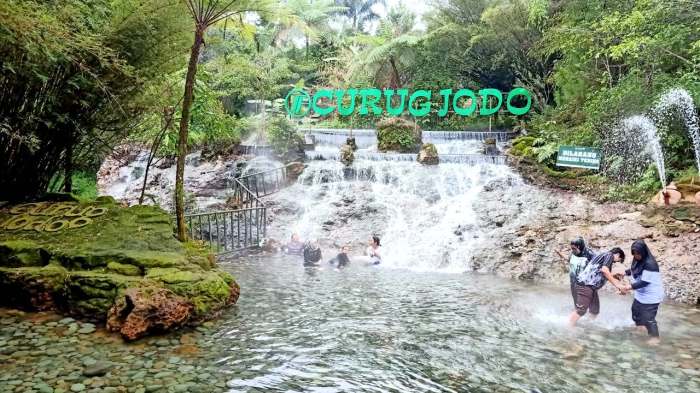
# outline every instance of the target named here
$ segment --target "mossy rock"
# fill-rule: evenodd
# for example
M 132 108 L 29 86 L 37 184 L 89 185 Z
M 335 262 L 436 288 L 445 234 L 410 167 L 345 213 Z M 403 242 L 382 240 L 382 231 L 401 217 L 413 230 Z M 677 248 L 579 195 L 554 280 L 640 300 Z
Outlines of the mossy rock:
M 383 152 L 389 151 L 393 151 L 405 153 L 418 153 L 421 143 L 421 129 L 414 123 L 399 117 L 391 117 L 379 121 L 376 126 L 377 132 L 378 149 Z
M 55 211 L 70 212 L 75 216 L 98 212 L 87 225 L 73 228 L 67 226 L 55 232 L 47 232 L 40 226 L 16 229 L 0 228 L 0 291 L 3 295 L 0 301 L 5 306 L 34 310 L 52 309 L 89 320 L 101 321 L 106 318 L 109 310 L 122 296 L 127 289 L 144 287 L 167 288 L 191 301 L 195 308 L 192 322 L 209 318 L 237 298 L 238 287 L 231 275 L 217 268 L 207 244 L 200 242 L 181 243 L 173 237 L 173 221 L 167 212 L 152 206 L 120 207 L 110 198 L 100 198 L 93 202 L 59 202 L 71 205 L 69 210 L 45 204 L 7 206 L 0 211 L 0 224 L 11 222 L 20 214 L 35 218 Z M 63 220 L 65 213 L 61 213 L 52 219 Z
M 33 242 L 28 240 L 6 240 L 1 242 L 0 243 L 0 266 L 11 267 L 45 266 L 49 263 L 48 254 Z

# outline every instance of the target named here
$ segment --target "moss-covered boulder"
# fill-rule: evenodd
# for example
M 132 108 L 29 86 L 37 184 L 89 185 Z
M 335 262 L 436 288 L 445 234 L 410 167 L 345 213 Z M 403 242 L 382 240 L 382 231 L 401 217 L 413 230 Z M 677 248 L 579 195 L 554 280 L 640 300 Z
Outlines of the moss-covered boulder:
M 186 323 L 194 323 L 212 317 L 237 300 L 240 289 L 231 275 L 216 268 L 213 258 L 203 244 L 178 242 L 173 236 L 173 224 L 168 213 L 156 207 L 146 206 L 121 207 L 110 198 L 101 198 L 91 203 L 72 201 L 49 201 L 4 207 L 0 212 L 0 294 L 0 305 L 31 310 L 53 310 L 94 321 L 106 321 L 109 311 L 118 301 L 123 303 L 126 290 L 137 288 L 162 288 L 160 295 L 170 293 L 188 302 Z
M 397 117 L 390 117 L 382 120 L 376 124 L 377 132 L 378 149 L 383 152 L 389 151 L 393 151 L 405 153 L 417 153 L 421 144 L 421 129 L 413 122 Z
M 437 149 L 435 145 L 431 143 L 423 144 L 418 155 L 417 161 L 422 164 L 427 165 L 437 165 L 439 162 L 439 157 Z

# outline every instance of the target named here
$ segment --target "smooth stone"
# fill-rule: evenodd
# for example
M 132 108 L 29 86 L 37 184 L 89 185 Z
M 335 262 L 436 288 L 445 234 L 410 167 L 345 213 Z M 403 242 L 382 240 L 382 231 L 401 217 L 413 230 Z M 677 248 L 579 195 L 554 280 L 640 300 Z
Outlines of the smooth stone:
M 96 329 L 93 324 L 93 326 L 85 326 L 78 330 L 78 333 L 81 334 L 87 334 L 95 332 Z
M 87 358 L 83 358 L 82 362 L 84 366 L 91 366 L 97 363 L 97 359 L 96 361 L 95 359 L 90 357 L 85 357 Z
M 52 388 L 47 384 L 43 382 L 33 385 L 39 392 L 44 393 L 53 393 L 54 391 L 54 389 Z
M 89 377 L 100 376 L 104 375 L 112 368 L 112 364 L 105 362 L 97 362 L 87 367 L 83 371 L 83 375 Z
M 86 389 L 85 385 L 84 385 L 80 383 L 76 383 L 78 384 L 73 384 L 70 389 L 71 389 L 72 392 L 81 392 L 85 390 Z
M 53 348 L 46 350 L 45 353 L 46 354 L 50 356 L 55 356 L 60 354 L 61 352 L 60 350 Z
M 159 391 L 163 389 L 163 385 L 147 385 L 145 388 L 147 393 L 148 392 L 151 393 L 151 392 L 155 392 Z
M 174 356 L 169 358 L 168 363 L 172 364 L 176 364 L 180 362 L 182 360 L 178 357 Z
M 57 323 L 64 324 L 69 324 L 76 321 L 72 318 L 68 317 L 63 319 L 62 319 Z

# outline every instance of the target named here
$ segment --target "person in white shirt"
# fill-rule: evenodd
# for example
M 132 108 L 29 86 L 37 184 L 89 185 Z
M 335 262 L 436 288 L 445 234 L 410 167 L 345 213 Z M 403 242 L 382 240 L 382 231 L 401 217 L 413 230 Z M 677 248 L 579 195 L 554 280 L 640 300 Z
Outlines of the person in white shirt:
M 372 265 L 379 265 L 381 262 L 381 253 L 380 238 L 376 235 L 371 238 L 369 242 L 369 246 L 366 252 L 370 259 L 369 264 Z

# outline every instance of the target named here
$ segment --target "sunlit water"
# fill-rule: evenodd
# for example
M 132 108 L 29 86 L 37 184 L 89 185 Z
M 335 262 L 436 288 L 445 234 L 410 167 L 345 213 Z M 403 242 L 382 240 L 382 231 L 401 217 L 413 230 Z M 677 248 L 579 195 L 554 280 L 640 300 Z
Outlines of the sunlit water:
M 663 304 L 659 318 L 664 342 L 658 349 L 645 346 L 642 336 L 630 333 L 630 298 L 603 294 L 601 315 L 594 323 L 584 319 L 580 328 L 571 333 L 566 326 L 566 317 L 572 308 L 570 296 L 566 291 L 543 286 L 522 284 L 486 276 L 466 274 L 419 273 L 398 269 L 365 267 L 357 263 L 347 270 L 303 269 L 297 257 L 253 257 L 231 262 L 226 268 L 236 275 L 244 289 L 234 317 L 224 321 L 213 339 L 220 343 L 219 366 L 231 375 L 227 385 L 234 391 L 270 391 L 477 392 L 510 391 L 575 392 L 690 392 L 699 387 L 700 331 L 695 327 L 700 321 L 700 313 L 691 308 Z M 580 356 L 567 357 L 581 345 Z

